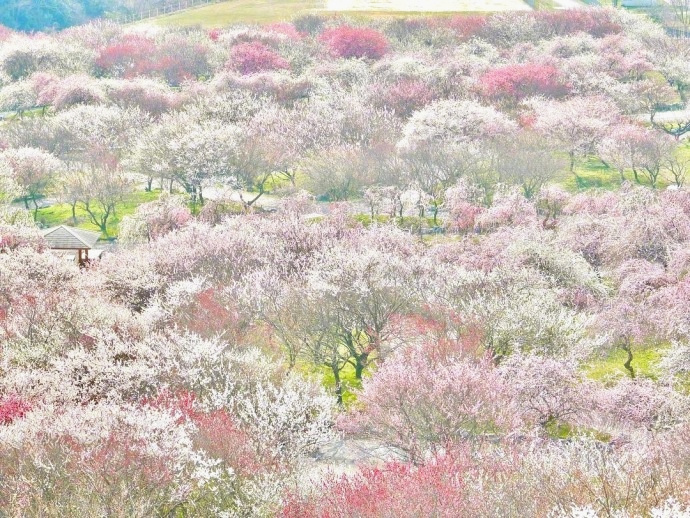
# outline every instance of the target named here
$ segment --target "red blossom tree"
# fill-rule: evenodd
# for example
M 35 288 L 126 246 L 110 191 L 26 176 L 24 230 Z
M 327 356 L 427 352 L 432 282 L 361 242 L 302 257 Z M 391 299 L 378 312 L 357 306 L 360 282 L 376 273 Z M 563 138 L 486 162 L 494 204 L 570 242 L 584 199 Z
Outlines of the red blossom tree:
M 146 37 L 134 34 L 126 34 L 118 41 L 102 49 L 95 63 L 98 69 L 101 73 L 118 77 L 125 77 L 130 78 L 139 75 L 142 69 L 156 52 L 156 45 L 154 41 Z
M 29 404 L 17 396 L 9 396 L 11 397 L 6 397 L 0 400 L 0 425 L 11 424 L 15 419 L 22 418 L 31 408 Z
M 253 42 L 241 43 L 233 47 L 230 54 L 230 59 L 227 64 L 227 68 L 233 69 L 244 75 L 273 70 L 290 69 L 289 63 L 277 53 L 261 42 L 255 41 Z
M 150 75 L 156 75 L 166 80 L 170 85 L 177 86 L 181 85 L 184 81 L 197 78 L 208 74 L 210 70 L 208 59 L 209 50 L 207 46 L 180 36 L 169 39 L 159 46 L 157 54 L 147 63 L 147 67 L 141 72 Z
M 212 457 L 224 461 L 237 473 L 244 476 L 253 475 L 262 469 L 262 463 L 255 451 L 252 439 L 246 431 L 242 430 L 240 423 L 225 409 L 206 411 L 199 408 L 196 394 L 188 391 L 181 391 L 173 393 L 168 391 L 162 391 L 156 398 L 144 401 L 144 404 L 159 409 L 166 409 L 180 416 L 178 420 L 178 425 L 189 421 L 196 426 L 196 433 L 193 438 L 195 446 L 204 451 Z
M 532 96 L 540 96 L 552 98 L 563 97 L 569 93 L 570 87 L 566 84 L 557 68 L 551 65 L 531 63 L 504 66 L 492 69 L 481 76 L 480 83 L 483 94 L 491 99 L 513 103 Z
M 303 38 L 302 32 L 301 34 L 292 23 L 286 22 L 279 22 L 268 25 L 266 28 L 267 31 L 284 36 L 289 40 L 298 41 Z
M 365 467 L 355 476 L 329 476 L 316 489 L 317 494 L 308 499 L 290 495 L 279 516 L 283 518 L 326 518 L 334 516 L 356 516 L 362 518 L 374 518 L 382 516 L 430 516 L 448 518 L 462 516 L 475 516 L 486 515 L 486 503 L 470 486 L 469 481 L 476 477 L 488 481 L 506 474 L 510 468 L 508 461 L 496 462 L 490 467 L 471 461 L 472 456 L 468 448 L 453 448 L 444 455 L 435 456 L 419 467 L 394 461 L 380 468 Z
M 386 37 L 381 33 L 373 29 L 363 28 L 358 28 L 347 26 L 340 26 L 323 32 L 319 39 L 328 47 L 329 51 L 333 56 L 341 58 L 363 58 L 377 60 L 384 56 L 387 52 L 389 46 Z
M 209 67 L 207 59 L 208 49 L 205 45 L 199 44 L 182 37 L 173 37 L 159 44 L 149 38 L 134 34 L 126 34 L 118 41 L 102 49 L 96 60 L 96 66 L 100 74 L 116 77 L 123 77 L 129 79 L 139 76 L 160 76 L 172 85 L 177 86 L 187 79 L 195 78 L 208 73 Z
M 423 81 L 411 79 L 403 79 L 388 87 L 379 92 L 380 97 L 377 95 L 379 103 L 388 108 L 393 110 L 397 115 L 407 118 L 415 111 L 423 107 L 435 99 L 435 95 L 431 88 Z
M 618 34 L 624 29 L 614 18 L 611 12 L 600 10 L 570 9 L 569 10 L 547 11 L 539 11 L 532 14 L 538 26 L 543 34 L 558 35 L 568 35 L 583 32 L 591 35 L 595 37 L 602 37 L 613 34 Z
M 461 40 L 468 40 L 473 37 L 479 35 L 486 25 L 487 23 L 487 16 L 454 16 L 449 19 L 447 23 L 451 30 L 453 30 Z

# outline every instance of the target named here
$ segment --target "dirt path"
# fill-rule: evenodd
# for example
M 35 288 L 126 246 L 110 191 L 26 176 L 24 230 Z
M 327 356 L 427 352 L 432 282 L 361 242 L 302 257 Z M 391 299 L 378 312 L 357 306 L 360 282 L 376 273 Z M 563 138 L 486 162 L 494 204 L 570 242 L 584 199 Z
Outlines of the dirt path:
M 557 9 L 582 9 L 588 7 L 584 3 L 578 0 L 554 0 L 554 7 Z
M 203 193 L 205 199 L 210 200 L 218 200 L 220 199 L 241 202 L 240 193 L 236 190 L 228 188 L 208 186 L 204 186 Z M 264 194 L 256 202 L 256 206 L 266 209 L 274 209 L 279 205 L 280 199 L 274 195 Z M 256 195 L 256 193 L 251 193 L 243 192 L 242 195 L 245 200 L 252 200 Z
M 509 11 L 532 10 L 523 0 L 485 0 L 481 1 L 473 0 L 327 0 L 327 10 L 338 11 L 387 11 L 410 12 L 451 12 L 474 11 Z
M 345 474 L 349 475 L 354 474 L 359 470 L 358 466 L 366 466 L 373 467 L 380 466 L 388 462 L 406 459 L 403 452 L 380 442 L 369 439 L 350 439 L 337 439 L 323 446 L 313 455 L 305 469 L 303 476 L 306 481 L 318 482 L 326 473 L 333 473 L 339 475 Z

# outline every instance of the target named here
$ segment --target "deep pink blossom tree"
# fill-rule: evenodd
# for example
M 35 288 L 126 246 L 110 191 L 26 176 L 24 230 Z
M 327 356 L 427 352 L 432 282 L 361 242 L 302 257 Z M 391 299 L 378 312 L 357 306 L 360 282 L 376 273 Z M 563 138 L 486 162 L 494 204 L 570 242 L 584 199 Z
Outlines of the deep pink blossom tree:
M 528 64 L 508 65 L 490 70 L 480 77 L 480 83 L 483 94 L 492 100 L 506 103 L 510 106 L 526 98 L 537 96 L 552 98 L 559 98 L 568 94 L 570 89 L 557 68 L 549 65 L 526 63 Z
M 239 72 L 244 75 L 273 70 L 290 69 L 289 63 L 276 52 L 260 42 L 249 42 L 247 43 L 240 43 L 236 45 L 231 49 L 230 58 L 226 66 Z
M 332 55 L 342 58 L 364 58 L 372 60 L 377 60 L 383 57 L 388 50 L 388 42 L 383 34 L 373 29 L 365 28 L 358 28 L 344 25 L 339 27 L 325 30 L 319 37 L 320 41 L 325 44 Z

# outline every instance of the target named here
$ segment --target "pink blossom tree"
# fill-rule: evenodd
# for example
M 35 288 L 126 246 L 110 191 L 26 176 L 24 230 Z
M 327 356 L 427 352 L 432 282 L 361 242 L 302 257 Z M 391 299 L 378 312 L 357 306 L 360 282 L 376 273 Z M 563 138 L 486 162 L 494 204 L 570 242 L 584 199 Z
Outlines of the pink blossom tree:
M 4 161 L 9 167 L 12 177 L 22 190 L 21 196 L 28 211 L 30 201 L 33 205 L 35 218 L 39 209 L 38 200 L 47 193 L 47 190 L 61 167 L 60 161 L 49 153 L 36 148 L 19 148 L 17 149 L 10 149 L 0 153 L 0 161 Z
M 388 42 L 383 34 L 373 29 L 365 28 L 357 28 L 344 25 L 336 28 L 327 29 L 319 36 L 319 40 L 327 46 L 331 54 L 340 58 L 364 58 L 372 60 L 376 60 L 382 58 L 388 50 Z
M 536 118 L 533 126 L 535 130 L 568 154 L 570 162 L 570 171 L 574 172 L 576 158 L 589 155 L 595 151 L 597 145 L 608 133 L 618 118 L 615 108 L 602 98 L 592 97 L 576 97 L 565 101 L 537 101 L 532 105 Z
M 244 75 L 273 70 L 289 69 L 289 63 L 276 52 L 260 42 L 250 42 L 248 43 L 241 43 L 235 46 L 231 49 L 230 58 L 226 66 L 239 72 Z
M 529 64 L 509 65 L 490 70 L 480 77 L 480 83 L 483 94 L 494 101 L 505 102 L 511 107 L 524 99 L 536 96 L 551 98 L 558 98 L 563 97 L 569 93 L 569 88 L 563 79 L 558 69 L 551 65 Z
M 168 195 L 163 193 L 158 201 L 146 203 L 138 206 L 134 215 L 124 217 L 120 225 L 119 240 L 124 242 L 152 241 L 163 235 L 183 227 L 189 222 L 192 216 L 184 202 L 184 198 Z
M 365 407 L 355 418 L 358 427 L 401 448 L 417 461 L 422 460 L 427 452 L 439 452 L 449 444 L 488 435 L 499 434 L 512 430 L 518 424 L 510 398 L 505 397 L 507 386 L 488 357 L 472 358 L 450 357 L 434 362 L 421 347 L 410 350 L 402 351 L 387 360 L 372 377 L 364 381 L 360 399 Z

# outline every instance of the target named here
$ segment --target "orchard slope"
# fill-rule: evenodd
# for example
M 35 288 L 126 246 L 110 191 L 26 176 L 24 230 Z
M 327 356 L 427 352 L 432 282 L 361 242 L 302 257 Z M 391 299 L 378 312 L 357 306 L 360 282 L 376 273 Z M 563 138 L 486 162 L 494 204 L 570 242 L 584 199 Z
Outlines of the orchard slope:
M 218 30 L 129 28 L 101 22 L 50 34 L 0 33 L 0 412 L 0 510 L 11 516 L 266 516 L 303 517 L 686 516 L 690 511 L 690 394 L 690 193 L 688 189 L 688 41 L 669 39 L 659 26 L 622 10 L 507 13 L 488 16 L 388 19 L 368 23 L 311 15 L 263 27 L 233 26 Z M 83 268 L 48 249 L 39 227 L 61 223 L 100 230 L 113 244 L 108 254 Z M 323 458 L 339 441 L 387 452 L 384 459 L 363 455 L 345 475 L 330 472 Z

